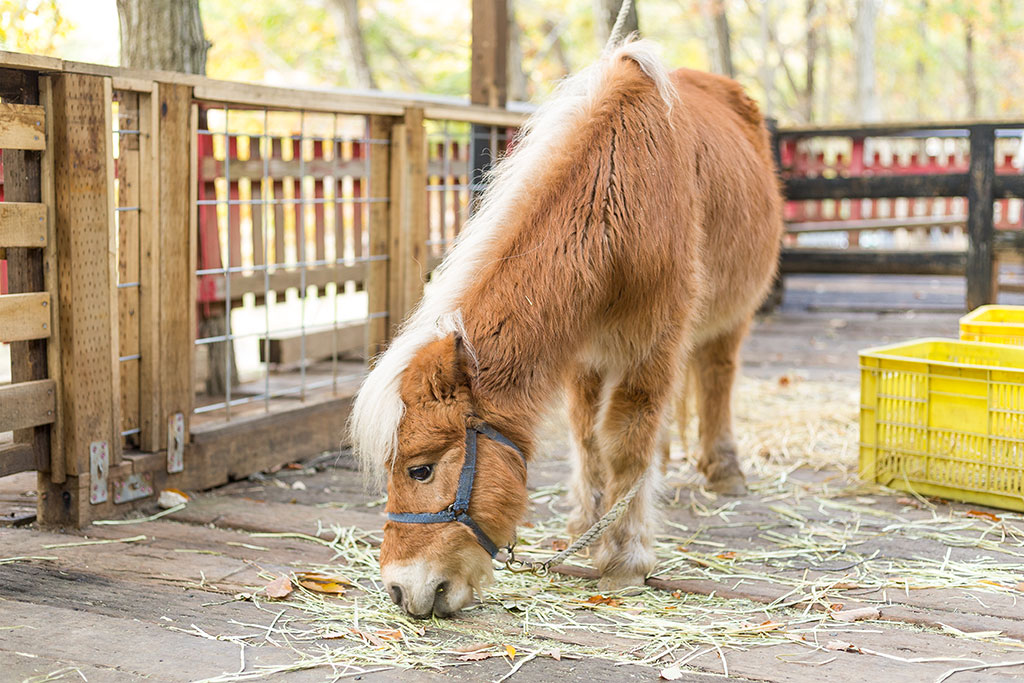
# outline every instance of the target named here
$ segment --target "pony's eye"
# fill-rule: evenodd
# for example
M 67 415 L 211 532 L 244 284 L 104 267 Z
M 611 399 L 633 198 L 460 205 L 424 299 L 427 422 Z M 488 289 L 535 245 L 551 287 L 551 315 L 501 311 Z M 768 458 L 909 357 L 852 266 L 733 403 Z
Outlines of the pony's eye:
M 419 465 L 408 469 L 409 476 L 413 479 L 421 482 L 429 480 L 432 476 L 434 468 L 434 465 Z

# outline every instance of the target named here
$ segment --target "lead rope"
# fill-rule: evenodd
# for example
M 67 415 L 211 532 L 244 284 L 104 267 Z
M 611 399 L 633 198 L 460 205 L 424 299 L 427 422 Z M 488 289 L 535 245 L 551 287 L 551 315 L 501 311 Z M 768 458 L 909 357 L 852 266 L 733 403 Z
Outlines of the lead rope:
M 552 567 L 559 565 L 562 561 L 596 542 L 610 526 L 622 517 L 644 481 L 642 475 L 629 491 L 610 509 L 571 545 L 550 558 L 542 562 L 533 562 L 516 559 L 514 553 L 515 543 L 505 548 L 508 555 L 505 561 L 505 568 L 515 573 L 532 573 L 541 577 L 546 576 Z

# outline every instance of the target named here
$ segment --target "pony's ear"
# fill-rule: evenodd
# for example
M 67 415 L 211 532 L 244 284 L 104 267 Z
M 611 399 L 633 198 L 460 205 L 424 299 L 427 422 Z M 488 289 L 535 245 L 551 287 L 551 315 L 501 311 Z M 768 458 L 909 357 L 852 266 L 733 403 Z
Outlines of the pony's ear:
M 426 364 L 424 370 L 425 388 L 435 400 L 444 402 L 455 399 L 462 389 L 468 389 L 470 384 L 470 358 L 462 336 L 456 333 L 436 341 L 424 348 Z

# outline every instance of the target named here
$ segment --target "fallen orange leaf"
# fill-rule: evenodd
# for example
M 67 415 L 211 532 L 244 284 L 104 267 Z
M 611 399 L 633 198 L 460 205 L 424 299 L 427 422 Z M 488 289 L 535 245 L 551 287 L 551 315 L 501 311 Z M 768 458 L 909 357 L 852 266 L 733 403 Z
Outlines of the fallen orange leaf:
M 721 559 L 733 559 L 736 557 L 736 553 L 732 551 L 726 551 L 715 556 Z
M 678 599 L 682 598 L 683 595 L 681 591 L 677 590 L 673 592 L 672 591 L 671 596 Z
M 604 595 L 594 595 L 587 599 L 587 603 L 596 605 L 600 604 L 614 607 L 622 604 L 622 600 L 615 598 L 602 596 Z
M 403 636 L 402 632 L 398 630 L 377 630 L 375 634 L 383 640 L 388 641 L 402 640 Z
M 511 645 L 505 645 L 504 647 L 505 651 L 510 659 L 510 660 L 514 660 L 516 653 L 516 648 Z
M 993 522 L 997 522 L 1002 521 L 1000 517 L 990 512 L 977 510 L 970 510 L 965 514 L 968 516 L 983 518 Z
M 293 591 L 293 587 L 288 577 L 282 576 L 272 581 L 265 587 L 265 591 L 268 597 L 279 599 L 285 598 Z
M 568 542 L 564 540 L 560 539 L 554 539 L 551 544 L 552 549 L 556 551 L 561 551 L 565 550 L 568 546 Z
M 310 573 L 300 573 L 296 575 L 299 585 L 311 591 L 319 593 L 338 595 L 343 594 L 347 588 L 352 587 L 351 583 L 344 579 L 339 577 L 331 577 Z

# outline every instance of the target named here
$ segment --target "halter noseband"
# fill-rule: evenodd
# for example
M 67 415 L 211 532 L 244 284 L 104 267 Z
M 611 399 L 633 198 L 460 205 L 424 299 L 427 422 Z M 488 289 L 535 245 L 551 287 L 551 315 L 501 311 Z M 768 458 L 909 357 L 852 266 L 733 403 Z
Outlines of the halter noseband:
M 485 423 L 481 423 L 466 427 L 466 450 L 464 463 L 460 475 L 455 500 L 448 508 L 439 512 L 415 513 L 387 513 L 388 521 L 403 523 L 417 523 L 424 524 L 435 523 L 458 522 L 470 528 L 481 546 L 494 558 L 500 548 L 490 539 L 468 513 L 472 489 L 475 478 L 477 449 L 477 435 L 481 434 L 501 444 L 511 448 L 520 456 L 526 467 L 526 459 L 519 447 L 509 439 Z

